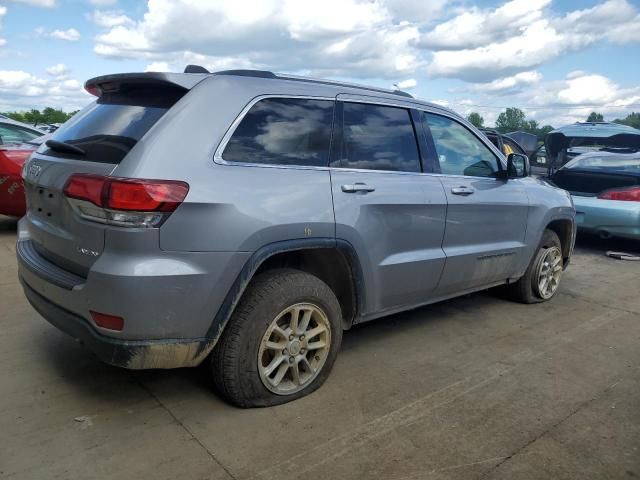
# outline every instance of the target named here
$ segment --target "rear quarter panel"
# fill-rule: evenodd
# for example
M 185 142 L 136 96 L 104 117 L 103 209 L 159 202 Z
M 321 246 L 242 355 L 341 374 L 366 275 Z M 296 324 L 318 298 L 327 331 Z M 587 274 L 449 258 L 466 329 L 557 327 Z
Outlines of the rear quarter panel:
M 281 82 L 226 76 L 214 76 L 200 83 L 165 115 L 136 146 L 115 171 L 114 175 L 155 179 L 184 180 L 191 186 L 185 201 L 160 229 L 160 247 L 164 250 L 201 252 L 212 251 L 253 251 L 266 244 L 278 241 L 311 237 L 335 238 L 335 230 L 329 170 L 298 167 L 250 166 L 239 164 L 219 164 L 214 162 L 214 153 L 229 128 L 247 104 L 256 97 L 264 94 L 322 96 L 321 88 L 317 93 L 295 85 L 284 88 Z

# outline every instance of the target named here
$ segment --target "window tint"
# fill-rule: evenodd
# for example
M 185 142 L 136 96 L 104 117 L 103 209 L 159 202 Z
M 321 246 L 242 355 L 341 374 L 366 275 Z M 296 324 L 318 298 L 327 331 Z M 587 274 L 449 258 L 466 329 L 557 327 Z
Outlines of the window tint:
M 86 155 L 81 156 L 68 153 L 49 150 L 44 153 L 48 155 L 73 158 L 94 162 L 107 163 L 119 163 L 134 146 L 137 142 L 157 121 L 168 110 L 163 108 L 125 105 L 94 104 L 85 111 L 77 114 L 82 116 L 77 123 L 70 125 L 68 129 L 54 134 L 54 139 L 75 145 L 86 151 Z
M 327 166 L 329 151 L 334 102 L 327 100 L 295 99 L 287 98 L 272 98 L 259 101 L 252 107 L 235 130 L 222 155 L 223 159 L 230 162 L 241 162 L 269 164 L 315 166 Z
M 416 172 L 421 170 L 416 138 L 408 109 L 353 103 L 344 103 L 343 124 L 343 140 L 341 160 L 341 166 L 349 168 Z
M 42 133 L 36 133 L 27 129 L 18 126 L 5 124 L 0 124 L 0 144 L 12 144 L 28 142 L 33 139 L 43 135 Z
M 430 130 L 438 156 L 441 173 L 452 175 L 460 175 L 486 177 L 492 177 L 498 169 L 498 159 L 479 139 L 462 125 L 451 119 L 430 113 L 423 113 Z

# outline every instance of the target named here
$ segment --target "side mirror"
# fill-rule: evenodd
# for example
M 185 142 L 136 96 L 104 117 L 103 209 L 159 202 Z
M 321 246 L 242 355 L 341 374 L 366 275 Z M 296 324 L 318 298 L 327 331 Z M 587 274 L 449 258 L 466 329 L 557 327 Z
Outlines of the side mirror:
M 509 178 L 521 178 L 529 176 L 530 172 L 530 163 L 529 158 L 525 155 L 517 153 L 510 153 L 507 158 L 507 170 Z

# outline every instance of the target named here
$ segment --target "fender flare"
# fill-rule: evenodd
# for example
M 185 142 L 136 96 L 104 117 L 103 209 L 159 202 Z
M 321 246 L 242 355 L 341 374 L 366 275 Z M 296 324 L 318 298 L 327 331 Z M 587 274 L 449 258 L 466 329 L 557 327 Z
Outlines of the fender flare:
M 259 267 L 269 258 L 280 253 L 311 249 L 336 249 L 344 255 L 349 264 L 354 288 L 356 309 L 355 318 L 363 312 L 365 297 L 364 279 L 358 257 L 354 247 L 350 243 L 343 240 L 332 238 L 309 238 L 281 241 L 268 244 L 255 251 L 247 261 L 231 286 L 217 312 L 205 336 L 210 341 L 202 343 L 197 355 L 206 349 L 213 349 L 246 289 Z

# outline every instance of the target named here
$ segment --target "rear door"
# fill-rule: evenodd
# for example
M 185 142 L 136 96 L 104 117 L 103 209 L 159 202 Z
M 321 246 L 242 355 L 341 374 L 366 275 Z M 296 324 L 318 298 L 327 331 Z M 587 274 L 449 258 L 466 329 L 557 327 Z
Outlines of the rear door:
M 437 153 L 441 179 L 448 202 L 443 248 L 446 255 L 446 263 L 438 291 L 438 295 L 448 295 L 502 281 L 516 274 L 520 258 L 526 253 L 525 239 L 529 202 L 521 180 L 513 179 L 506 181 L 496 179 L 495 175 L 499 168 L 499 159 L 483 140 L 457 120 L 439 114 L 423 112 L 423 121 Z
M 356 249 L 363 271 L 367 291 L 364 316 L 425 302 L 438 284 L 444 263 L 444 256 L 441 246 L 444 230 L 446 199 L 438 178 L 423 176 L 415 130 L 409 110 L 401 107 L 373 104 L 350 96 L 350 101 L 337 102 L 333 146 L 331 176 L 336 224 L 336 238 L 350 242 Z
M 109 175 L 143 136 L 186 91 L 185 89 L 152 83 L 137 83 L 132 85 L 110 83 L 110 93 L 105 93 L 96 101 L 83 109 L 52 135 L 52 139 L 81 148 L 86 153 L 78 154 L 51 148 L 44 143 L 26 165 L 23 173 L 28 210 L 26 223 L 33 246 L 43 257 L 62 268 L 83 276 L 104 249 L 104 228 L 101 224 L 82 220 L 72 209 L 62 193 L 68 178 L 74 173 Z

